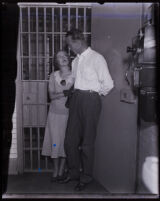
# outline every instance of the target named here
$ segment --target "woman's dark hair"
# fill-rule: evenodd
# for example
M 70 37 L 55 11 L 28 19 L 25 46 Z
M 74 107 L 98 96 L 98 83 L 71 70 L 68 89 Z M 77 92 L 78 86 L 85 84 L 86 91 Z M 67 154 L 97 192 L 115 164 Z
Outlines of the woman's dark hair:
M 72 29 L 66 33 L 66 37 L 71 36 L 72 38 L 72 40 L 83 40 L 84 41 L 85 40 L 84 35 L 82 31 L 78 29 Z
M 57 54 L 62 51 L 63 52 L 65 52 L 67 57 L 69 61 L 68 67 L 69 66 L 71 69 L 71 60 L 68 54 L 65 50 L 60 50 L 56 52 L 53 58 L 53 62 L 54 70 L 55 71 L 59 70 L 59 65 L 57 61 Z

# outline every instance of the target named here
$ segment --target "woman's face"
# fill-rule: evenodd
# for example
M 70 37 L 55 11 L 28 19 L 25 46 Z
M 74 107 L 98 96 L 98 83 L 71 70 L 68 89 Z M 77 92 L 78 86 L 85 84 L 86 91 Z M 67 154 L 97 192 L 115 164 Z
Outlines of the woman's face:
M 70 65 L 69 64 L 69 61 L 67 53 L 63 51 L 59 51 L 56 56 L 57 64 L 58 62 L 59 67 L 66 66 Z

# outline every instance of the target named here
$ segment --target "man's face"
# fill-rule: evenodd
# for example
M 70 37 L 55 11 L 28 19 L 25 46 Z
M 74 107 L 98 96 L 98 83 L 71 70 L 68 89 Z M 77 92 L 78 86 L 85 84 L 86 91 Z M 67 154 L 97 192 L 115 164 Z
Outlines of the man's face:
M 79 40 L 74 41 L 74 39 L 73 41 L 71 36 L 67 36 L 69 37 L 66 37 L 66 42 L 69 48 L 76 54 L 80 53 L 81 43 Z

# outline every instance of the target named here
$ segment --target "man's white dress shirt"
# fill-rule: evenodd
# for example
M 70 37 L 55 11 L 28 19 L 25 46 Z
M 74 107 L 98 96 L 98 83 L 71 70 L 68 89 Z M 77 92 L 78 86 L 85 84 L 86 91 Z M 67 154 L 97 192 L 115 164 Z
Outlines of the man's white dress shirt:
M 99 95 L 107 95 L 114 85 L 110 74 L 108 68 L 106 61 L 102 55 L 88 47 L 83 53 L 79 55 L 73 60 L 72 65 L 72 72 L 75 79 L 74 89 L 87 90 L 91 90 L 99 93 Z

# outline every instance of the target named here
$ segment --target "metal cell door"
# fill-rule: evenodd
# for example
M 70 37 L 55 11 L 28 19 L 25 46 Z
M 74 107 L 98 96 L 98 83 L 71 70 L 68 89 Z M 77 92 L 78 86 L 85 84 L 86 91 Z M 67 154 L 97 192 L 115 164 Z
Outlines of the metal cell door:
M 21 124 L 21 133 L 17 134 L 22 136 L 22 143 L 20 143 L 22 148 L 21 155 L 23 166 L 22 172 L 52 171 L 52 164 L 50 158 L 41 155 L 41 151 L 43 142 L 45 127 L 49 107 L 48 84 L 49 75 L 54 70 L 53 59 L 55 52 L 61 49 L 66 49 L 72 59 L 75 57 L 68 48 L 67 50 L 65 44 L 65 35 L 67 31 L 74 27 L 79 28 L 83 30 L 89 45 L 91 44 L 91 7 L 82 5 L 58 5 L 39 3 L 40 4 L 28 3 L 19 3 L 20 11 L 20 70 L 19 68 L 21 87 L 21 103 L 18 107 L 22 110 L 21 117 L 22 119 Z

